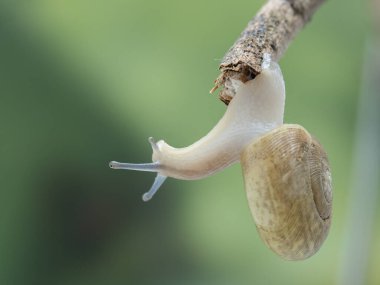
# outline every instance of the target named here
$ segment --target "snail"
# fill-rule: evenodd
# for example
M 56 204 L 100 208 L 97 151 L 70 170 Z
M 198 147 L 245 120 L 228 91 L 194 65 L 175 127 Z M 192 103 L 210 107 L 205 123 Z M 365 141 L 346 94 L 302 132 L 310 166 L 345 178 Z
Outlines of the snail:
M 162 140 L 157 142 L 152 138 L 148 138 L 153 150 L 152 163 L 139 164 L 123 163 L 113 161 L 108 165 L 114 169 L 123 169 L 156 172 L 157 176 L 150 190 L 143 195 L 143 201 L 149 201 L 168 177 L 186 180 L 200 179 L 223 169 L 236 162 L 241 162 L 245 188 L 249 206 L 259 234 L 268 247 L 284 259 L 291 260 L 305 259 L 316 253 L 327 236 L 330 227 L 332 200 L 331 173 L 326 153 L 318 141 L 299 125 L 283 124 L 285 100 L 285 86 L 281 70 L 278 64 L 265 54 L 261 72 L 254 79 L 244 83 L 237 80 L 231 80 L 236 92 L 225 113 L 215 127 L 205 136 L 188 147 L 176 148 L 170 146 Z

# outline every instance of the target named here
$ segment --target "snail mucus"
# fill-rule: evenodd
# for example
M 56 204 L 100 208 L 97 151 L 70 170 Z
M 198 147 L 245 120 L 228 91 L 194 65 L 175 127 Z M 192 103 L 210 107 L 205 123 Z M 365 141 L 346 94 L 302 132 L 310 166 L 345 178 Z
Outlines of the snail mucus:
M 284 259 L 291 260 L 300 260 L 308 258 L 318 251 L 327 236 L 331 224 L 332 195 L 331 173 L 326 153 L 319 142 L 314 138 L 300 125 L 283 123 L 285 100 L 285 86 L 281 70 L 278 64 L 265 55 L 262 66 L 262 72 L 253 79 L 244 83 L 234 79 L 236 93 L 223 116 L 214 128 L 205 136 L 188 147 L 176 148 L 170 146 L 162 140 L 156 142 L 153 138 L 148 138 L 153 150 L 152 163 L 139 164 L 123 163 L 113 161 L 109 164 L 111 168 L 154 172 L 158 174 L 150 190 L 143 195 L 143 201 L 149 201 L 168 177 L 187 180 L 200 179 L 213 174 L 237 162 L 241 163 L 248 203 L 259 234 L 267 246 Z

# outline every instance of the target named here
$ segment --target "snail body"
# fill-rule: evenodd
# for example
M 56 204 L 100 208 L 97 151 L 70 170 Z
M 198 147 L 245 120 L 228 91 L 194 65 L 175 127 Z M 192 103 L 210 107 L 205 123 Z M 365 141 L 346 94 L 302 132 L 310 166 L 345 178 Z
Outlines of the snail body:
M 121 169 L 157 172 L 157 176 L 150 190 L 142 196 L 144 201 L 150 200 L 160 187 L 167 177 L 185 180 L 191 180 L 200 179 L 213 174 L 239 161 L 241 152 L 250 142 L 283 123 L 285 100 L 285 86 L 281 70 L 278 64 L 267 59 L 262 72 L 255 79 L 244 83 L 236 80 L 232 81 L 237 90 L 224 115 L 212 130 L 205 136 L 188 147 L 180 148 L 174 148 L 162 140 L 155 142 L 153 138 L 148 138 L 153 151 L 152 158 L 152 163 L 139 164 L 123 163 L 113 161 L 108 165 L 114 169 Z
M 148 138 L 153 150 L 152 163 L 139 164 L 123 163 L 114 161 L 110 162 L 110 168 L 156 172 L 157 176 L 150 190 L 142 196 L 144 201 L 149 201 L 168 177 L 186 180 L 200 179 L 213 174 L 237 162 L 241 162 L 249 206 L 261 238 L 272 250 L 285 259 L 292 260 L 304 259 L 315 253 L 326 238 L 330 224 L 331 212 L 331 176 L 326 154 L 319 143 L 302 127 L 297 125 L 283 125 L 285 98 L 285 85 L 279 65 L 271 61 L 269 56 L 264 56 L 262 72 L 253 79 L 245 83 L 236 80 L 232 80 L 236 93 L 222 118 L 208 134 L 190 146 L 183 148 L 174 148 L 162 140 L 155 142 L 152 138 Z

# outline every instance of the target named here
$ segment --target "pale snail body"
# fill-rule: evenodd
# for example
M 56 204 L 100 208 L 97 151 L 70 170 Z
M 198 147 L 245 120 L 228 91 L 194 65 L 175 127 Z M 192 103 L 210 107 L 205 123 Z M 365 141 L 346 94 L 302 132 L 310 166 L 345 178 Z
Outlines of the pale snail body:
M 152 161 L 159 161 L 162 166 L 158 172 L 164 176 L 187 180 L 201 179 L 227 167 L 232 164 L 239 161 L 242 149 L 254 139 L 283 123 L 285 92 L 285 88 L 280 68 L 277 64 L 273 64 L 272 68 L 264 70 L 264 72 L 258 76 L 258 80 L 252 80 L 246 84 L 236 81 L 239 90 L 229 105 L 224 115 L 213 129 L 205 136 L 190 146 L 183 148 L 174 148 L 165 143 L 163 140 L 158 141 L 153 148 Z
M 285 170 L 276 164 L 272 167 L 267 167 L 260 160 L 251 158 L 251 153 L 255 153 L 259 149 L 266 149 L 265 144 L 269 141 L 261 138 L 275 138 L 279 143 L 285 141 L 294 145 L 298 145 L 294 131 L 287 132 L 287 128 L 300 130 L 309 140 L 301 143 L 303 148 L 310 149 L 307 144 L 318 145 L 302 127 L 293 125 L 283 125 L 283 120 L 285 101 L 285 87 L 281 71 L 277 63 L 273 62 L 267 56 L 263 63 L 263 71 L 252 80 L 244 84 L 235 80 L 236 94 L 228 106 L 225 114 L 215 127 L 204 137 L 190 146 L 183 148 L 173 148 L 161 140 L 156 143 L 151 137 L 149 140 L 153 148 L 152 163 L 142 164 L 119 163 L 114 161 L 110 163 L 110 168 L 157 172 L 156 178 L 151 188 L 143 197 L 144 202 L 151 199 L 167 177 L 188 180 L 203 178 L 223 169 L 236 162 L 241 161 L 249 205 L 261 237 L 270 248 L 285 259 L 304 259 L 316 252 L 327 235 L 330 222 L 331 205 L 331 182 L 325 184 L 330 186 L 329 190 L 322 189 L 328 194 L 314 194 L 314 188 L 308 186 L 317 182 L 312 180 L 331 181 L 331 178 L 315 178 L 315 173 L 330 176 L 327 159 L 322 162 L 307 154 L 308 161 L 300 157 L 295 158 L 296 162 L 301 160 L 302 166 L 294 162 L 292 147 L 288 147 L 277 154 L 277 148 L 272 149 L 274 161 L 279 154 L 284 164 L 289 165 L 286 173 L 280 172 L 275 175 L 273 170 Z M 272 184 L 271 179 L 302 182 Z M 297 171 L 302 168 L 309 169 L 304 176 Z M 315 169 L 321 166 L 325 167 L 325 174 Z M 319 216 L 326 223 L 314 223 Z M 322 149 L 317 153 L 327 157 Z M 290 171 L 290 166 L 295 167 L 295 171 Z M 284 205 L 280 205 L 282 196 Z M 293 225 L 287 220 L 294 220 Z M 302 223 L 310 223 L 303 227 Z M 318 204 L 328 202 L 322 206 Z M 317 166 L 312 165 L 315 161 Z
M 182 148 L 175 148 L 170 146 L 163 140 L 156 142 L 151 138 L 148 138 L 153 150 L 152 159 L 153 163 L 138 164 L 111 162 L 110 167 L 116 169 L 124 169 L 157 172 L 157 177 L 151 188 L 143 197 L 144 201 L 149 200 L 157 191 L 167 177 L 188 180 L 200 179 L 223 169 L 240 160 L 240 155 L 244 147 L 255 139 L 276 127 L 283 124 L 283 120 L 285 101 L 285 86 L 280 68 L 278 64 L 267 59 L 262 72 L 254 79 L 244 84 L 235 80 L 237 91 L 235 96 L 228 106 L 224 115 L 213 129 L 205 136 L 188 147 Z

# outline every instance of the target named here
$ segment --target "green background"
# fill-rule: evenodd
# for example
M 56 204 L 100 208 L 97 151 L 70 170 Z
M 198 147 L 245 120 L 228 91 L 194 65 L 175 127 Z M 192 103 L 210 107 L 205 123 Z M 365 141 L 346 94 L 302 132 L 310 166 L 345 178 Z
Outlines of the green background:
M 287 97 L 285 122 L 302 124 L 321 141 L 329 155 L 333 174 L 334 196 L 334 215 L 330 234 L 319 252 L 310 259 L 300 262 L 285 262 L 267 249 L 257 234 L 246 200 L 240 166 L 235 165 L 209 178 L 197 181 L 167 180 L 158 194 L 148 203 L 142 202 L 141 196 L 153 182 L 154 174 L 133 172 L 113 171 L 108 168 L 108 161 L 150 162 L 151 149 L 146 138 L 164 139 L 173 146 L 186 146 L 207 133 L 223 114 L 225 107 L 214 95 L 207 94 L 218 74 L 218 64 L 225 53 L 264 1 L 176 1 L 98 0 L 56 1 L 4 1 L 0 3 L 0 188 L 1 197 L 0 204 L 0 284 L 251 284 L 332 284 L 337 282 L 341 268 L 345 230 L 349 210 L 348 195 L 352 180 L 355 125 L 365 40 L 370 26 L 368 4 L 361 1 L 328 1 L 317 12 L 308 26 L 299 33 L 280 62 L 286 83 Z M 370 259 L 366 274 L 367 284 L 379 284 L 380 227 L 374 226 Z

